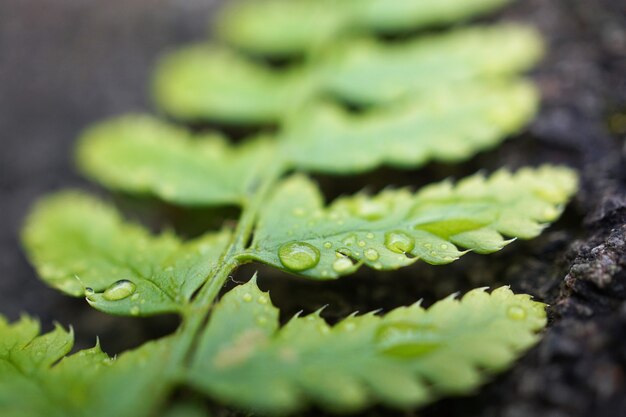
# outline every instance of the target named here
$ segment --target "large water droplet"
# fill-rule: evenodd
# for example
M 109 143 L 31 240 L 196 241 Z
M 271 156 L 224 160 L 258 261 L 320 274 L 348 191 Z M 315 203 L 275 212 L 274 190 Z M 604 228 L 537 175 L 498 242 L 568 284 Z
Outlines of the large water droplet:
M 409 252 L 414 249 L 415 245 L 414 239 L 406 233 L 399 231 L 394 231 L 392 232 L 388 232 L 385 236 L 385 246 L 390 250 L 397 253 L 405 253 Z
M 293 271 L 303 271 L 312 268 L 318 264 L 320 255 L 319 250 L 312 245 L 305 242 L 291 242 L 283 245 L 279 248 L 278 255 L 281 262 L 285 267 Z
M 515 305 L 511 306 L 507 309 L 507 315 L 510 319 L 518 321 L 524 320 L 526 317 L 526 312 L 524 308 L 520 306 Z
M 371 261 L 375 261 L 379 258 L 379 254 L 378 251 L 372 248 L 369 248 L 365 250 L 364 253 L 365 258 Z
M 334 261 L 332 266 L 335 271 L 339 273 L 344 272 L 345 272 L 351 269 L 354 265 L 351 259 L 347 257 L 342 256 Z
M 103 298 L 109 301 L 116 301 L 124 299 L 128 297 L 134 293 L 136 289 L 136 285 L 132 282 L 128 280 L 119 280 L 114 283 L 105 290 L 103 294 Z
M 438 348 L 442 343 L 441 337 L 437 331 L 436 327 L 431 324 L 422 324 L 406 322 L 397 322 L 384 325 L 379 328 L 376 334 L 376 341 L 380 350 L 384 353 L 399 357 L 413 357 L 422 355 L 430 352 Z

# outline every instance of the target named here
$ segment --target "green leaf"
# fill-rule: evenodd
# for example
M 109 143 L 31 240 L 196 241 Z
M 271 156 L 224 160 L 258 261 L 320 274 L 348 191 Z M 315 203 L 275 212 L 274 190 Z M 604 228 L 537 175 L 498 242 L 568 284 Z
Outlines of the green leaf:
M 373 104 L 395 100 L 408 96 L 428 100 L 429 92 L 443 87 L 452 88 L 459 83 L 510 76 L 531 67 L 541 55 L 542 47 L 539 35 L 529 27 L 510 24 L 463 29 L 398 44 L 388 44 L 369 40 L 351 40 L 334 43 L 305 65 L 285 70 L 270 69 L 239 54 L 212 45 L 197 45 L 177 51 L 165 57 L 157 68 L 154 81 L 155 99 L 162 109 L 180 119 L 209 119 L 229 122 L 253 123 L 282 121 L 301 103 L 313 96 L 329 93 L 348 101 L 360 104 Z
M 245 201 L 259 170 L 263 168 L 272 154 L 271 142 L 262 139 L 250 141 L 234 150 L 223 138 L 214 134 L 204 134 L 192 135 L 187 131 L 149 116 L 135 115 L 122 117 L 99 123 L 85 132 L 79 143 L 77 157 L 80 168 L 84 173 L 111 188 L 127 192 L 155 195 L 167 201 L 188 205 L 240 204 Z
M 83 350 L 70 356 L 65 356 L 72 349 L 74 335 L 57 325 L 53 331 L 40 336 L 39 324 L 26 316 L 11 325 L 0 315 L 0 415 L 15 417 L 71 417 L 75 416 L 104 417 L 110 416 L 137 417 L 150 415 L 154 408 L 163 401 L 165 389 L 171 385 L 162 377 L 163 363 L 167 363 L 170 339 L 147 343 L 140 348 L 123 354 L 115 358 L 108 358 L 97 343 L 94 348 Z
M 294 167 L 304 170 L 346 174 L 361 172 L 383 164 L 407 168 L 414 168 L 432 160 L 451 162 L 469 158 L 479 151 L 492 147 L 507 137 L 520 131 L 535 115 L 538 102 L 538 95 L 533 85 L 522 81 L 498 83 L 474 83 L 452 90 L 445 88 L 431 91 L 427 100 L 418 99 L 402 102 L 356 116 L 338 107 L 317 105 L 299 112 L 289 119 L 283 135 L 284 151 Z
M 370 39 L 340 43 L 328 49 L 326 57 L 321 60 L 318 71 L 323 71 L 324 89 L 350 102 L 362 104 L 372 104 L 391 101 L 404 97 L 419 96 L 426 101 L 430 91 L 444 86 L 453 89 L 459 84 L 473 81 L 492 80 L 513 75 L 531 68 L 541 58 L 543 47 L 539 33 L 531 27 L 512 24 L 495 25 L 472 27 L 450 31 L 437 35 L 420 37 L 415 40 L 394 44 L 378 42 Z
M 280 120 L 300 94 L 300 86 L 309 84 L 311 81 L 302 70 L 288 71 L 272 70 L 254 62 L 234 52 L 212 45 L 199 44 L 181 49 L 165 56 L 158 64 L 153 78 L 153 93 L 155 101 L 161 109 L 179 119 L 196 120 L 216 120 L 228 123 L 243 123 L 259 124 Z
M 413 193 L 406 189 L 386 190 L 372 197 L 364 193 L 338 199 L 329 206 L 324 208 L 323 198 L 315 184 L 306 177 L 298 175 L 286 180 L 280 185 L 262 210 L 251 248 L 246 256 L 287 271 L 318 279 L 331 279 L 354 272 L 361 264 L 384 270 L 396 269 L 420 259 L 431 264 L 448 264 L 464 254 L 457 246 L 479 253 L 490 253 L 499 250 L 510 242 L 502 237 L 529 239 L 538 235 L 548 223 L 557 219 L 568 200 L 576 190 L 577 180 L 574 172 L 564 167 L 544 166 L 536 169 L 524 168 L 513 174 L 503 169 L 488 177 L 478 174 L 465 178 L 454 185 L 449 181 L 433 184 Z
M 146 315 L 179 311 L 218 265 L 223 252 L 230 239 L 230 230 L 210 233 L 188 242 L 182 242 L 170 232 L 154 237 L 141 226 L 125 222 L 113 207 L 103 203 L 94 198 L 78 192 L 64 192 L 41 201 L 28 218 L 23 234 L 23 240 L 31 260 L 42 278 L 50 285 L 70 295 L 77 296 L 85 295 L 92 306 L 108 313 L 128 315 Z
M 459 394 L 474 390 L 491 373 L 505 369 L 519 353 L 533 345 L 537 340 L 535 333 L 546 325 L 546 317 L 543 304 L 531 301 L 528 295 L 515 295 L 505 286 L 488 294 L 482 289 L 470 291 L 460 301 L 451 296 L 426 309 L 417 304 L 396 309 L 382 316 L 371 313 L 359 316 L 353 315 L 331 327 L 316 313 L 303 317 L 296 316 L 279 329 L 278 310 L 271 304 L 267 293 L 260 292 L 253 278 L 250 283 L 237 287 L 224 296 L 217 306 L 203 335 L 189 371 L 189 380 L 194 386 L 217 399 L 249 410 L 275 415 L 293 411 L 311 403 L 336 411 L 354 411 L 378 402 L 402 408 L 420 405 L 444 394 Z
M 267 0 L 265 1 L 243 1 L 234 2 L 224 9 L 216 24 L 218 37 L 237 47 L 254 53 L 275 56 L 296 55 L 310 50 L 325 42 L 338 38 L 340 34 L 348 32 L 373 32 L 397 33 L 430 26 L 438 26 L 463 20 L 489 12 L 507 3 L 509 0 L 425 0 L 421 1 L 403 0 L 391 2 L 387 0 L 346 0 L 339 2 L 331 0 Z

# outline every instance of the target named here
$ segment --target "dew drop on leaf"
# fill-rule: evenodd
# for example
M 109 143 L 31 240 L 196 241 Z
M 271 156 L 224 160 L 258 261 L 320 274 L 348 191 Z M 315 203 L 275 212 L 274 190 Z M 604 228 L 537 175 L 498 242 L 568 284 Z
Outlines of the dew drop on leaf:
M 378 329 L 375 337 L 379 349 L 384 353 L 395 356 L 408 358 L 422 355 L 430 352 L 438 348 L 442 343 L 441 337 L 437 331 L 436 326 L 429 324 L 423 324 L 404 322 L 397 322 L 395 323 L 385 324 Z
M 335 271 L 339 273 L 347 271 L 351 269 L 354 265 L 350 258 L 342 256 L 334 261 L 332 266 Z
M 130 309 L 130 314 L 134 316 L 140 315 L 139 314 L 140 310 L 139 307 L 135 306 Z
M 312 268 L 318 264 L 320 255 L 319 250 L 310 244 L 303 242 L 290 242 L 283 245 L 279 248 L 278 255 L 281 262 L 285 267 L 293 271 L 303 271 Z
M 507 310 L 507 315 L 510 319 L 520 321 L 525 319 L 526 317 L 526 312 L 524 308 L 520 306 L 514 305 L 515 306 L 510 306 Z
M 378 251 L 372 248 L 369 248 L 365 250 L 364 253 L 365 258 L 371 261 L 375 261 L 379 258 L 379 254 Z
M 249 302 L 252 301 L 253 298 L 251 294 L 250 293 L 246 293 L 244 294 L 243 294 L 242 298 L 245 302 Z
M 103 294 L 103 298 L 109 301 L 116 301 L 124 299 L 128 297 L 134 293 L 136 289 L 136 285 L 132 282 L 128 280 L 119 280 L 114 283 L 105 290 Z
M 403 232 L 399 231 L 395 231 L 389 232 L 385 235 L 385 246 L 390 250 L 397 253 L 405 253 L 409 252 L 414 249 L 415 244 L 414 239 L 407 234 Z

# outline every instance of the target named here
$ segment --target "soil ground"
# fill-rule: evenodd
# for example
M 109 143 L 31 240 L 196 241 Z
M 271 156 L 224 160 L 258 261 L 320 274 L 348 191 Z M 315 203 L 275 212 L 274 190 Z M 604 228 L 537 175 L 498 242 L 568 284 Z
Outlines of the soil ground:
M 557 162 L 577 168 L 582 175 L 582 189 L 561 220 L 531 242 L 518 242 L 489 257 L 470 255 L 447 267 L 420 265 L 387 275 L 363 270 L 358 276 L 330 283 L 312 283 L 254 265 L 237 272 L 234 280 L 246 280 L 254 270 L 260 270 L 260 286 L 269 290 L 286 317 L 301 309 L 310 311 L 329 303 L 325 315 L 332 321 L 354 310 L 389 309 L 423 297 L 428 302 L 471 287 L 510 284 L 514 290 L 526 292 L 551 305 L 549 327 L 541 343 L 511 369 L 471 396 L 442 400 L 416 413 L 399 413 L 376 407 L 362 416 L 399 415 L 485 417 L 613 417 L 626 416 L 626 128 L 626 3 L 622 0 L 526 0 L 507 9 L 501 17 L 533 23 L 544 32 L 551 51 L 533 75 L 544 97 L 541 113 L 524 134 L 457 167 L 432 164 L 419 171 L 399 172 L 385 169 L 355 178 L 319 178 L 328 197 L 367 186 L 374 189 L 389 184 L 423 184 L 450 176 L 457 178 L 479 170 Z M 19 248 L 18 231 L 24 215 L 38 197 L 61 188 L 76 186 L 103 192 L 78 177 L 71 163 L 72 145 L 77 133 L 88 124 L 110 115 L 150 109 L 147 87 L 148 72 L 159 53 L 181 43 L 201 39 L 206 31 L 206 20 L 217 2 L 194 0 L 108 1 L 86 0 L 0 0 L 0 271 L 0 313 L 16 319 L 22 311 L 40 317 L 45 328 L 54 321 L 75 326 L 79 347 L 90 345 L 99 334 L 106 351 L 117 352 L 170 331 L 177 325 L 174 317 L 139 319 L 111 317 L 90 309 L 82 300 L 69 299 L 46 287 L 36 277 Z M 130 214 L 155 227 L 168 223 L 186 232 L 189 219 L 201 218 L 207 212 L 192 212 L 117 195 L 115 199 Z M 215 415 L 237 415 L 214 405 Z

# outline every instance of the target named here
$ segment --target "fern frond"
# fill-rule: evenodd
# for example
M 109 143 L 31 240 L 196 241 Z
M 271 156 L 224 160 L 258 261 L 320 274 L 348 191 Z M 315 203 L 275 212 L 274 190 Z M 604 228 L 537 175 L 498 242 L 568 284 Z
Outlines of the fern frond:
M 113 207 L 80 192 L 64 192 L 41 201 L 27 220 L 23 233 L 23 240 L 31 261 L 45 282 L 69 295 L 86 297 L 88 302 L 97 309 L 114 314 L 133 315 L 147 315 L 166 312 L 178 312 L 219 263 L 220 258 L 230 238 L 230 231 L 225 230 L 215 233 L 208 233 L 201 237 L 184 243 L 171 233 L 153 236 L 141 226 L 125 222 Z
M 299 105 L 316 96 L 329 93 L 345 101 L 360 104 L 380 104 L 408 97 L 428 103 L 431 91 L 446 87 L 454 90 L 457 85 L 469 82 L 510 77 L 531 67 L 539 59 L 542 49 L 540 37 L 535 30 L 521 25 L 499 25 L 462 29 L 398 44 L 387 44 L 369 40 L 351 40 L 335 42 L 304 65 L 288 69 L 270 69 L 237 53 L 212 45 L 194 45 L 169 54 L 158 65 L 153 82 L 155 100 L 162 109 L 180 119 L 195 120 L 217 120 L 233 123 L 259 123 L 282 122 Z
M 170 338 L 144 344 L 141 348 L 123 354 L 115 358 L 109 358 L 101 349 L 99 345 L 67 356 L 73 345 L 73 333 L 57 325 L 53 331 L 40 336 L 39 323 L 27 316 L 11 325 L 0 315 L 0 415 L 9 417 L 107 417 L 111 416 L 126 417 L 148 417 L 163 400 L 162 394 L 171 384 L 162 377 L 163 363 L 167 363 L 170 350 Z
M 386 190 L 374 196 L 363 194 L 340 198 L 326 208 L 317 185 L 305 177 L 298 175 L 284 181 L 278 188 L 262 211 L 251 249 L 247 253 L 251 258 L 291 272 L 318 279 L 331 279 L 352 273 L 363 264 L 376 269 L 389 270 L 408 265 L 419 259 L 432 264 L 446 264 L 454 261 L 464 254 L 457 246 L 479 253 L 491 253 L 499 250 L 509 242 L 504 237 L 529 239 L 538 235 L 548 223 L 557 219 L 566 203 L 576 188 L 577 181 L 574 172 L 567 168 L 545 166 L 535 169 L 525 168 L 513 173 L 501 170 L 488 177 L 478 174 L 465 178 L 454 185 L 449 181 L 433 184 L 413 193 L 406 189 Z
M 110 188 L 133 193 L 155 195 L 165 200 L 186 205 L 242 204 L 246 199 L 249 187 L 260 171 L 267 164 L 273 153 L 273 142 L 264 139 L 250 140 L 244 145 L 234 148 L 223 138 L 214 134 L 199 134 L 193 135 L 186 130 L 146 115 L 133 115 L 113 119 L 97 124 L 85 132 L 79 142 L 76 159 L 82 171 Z
M 279 327 L 278 310 L 272 305 L 267 293 L 260 292 L 254 280 L 232 290 L 217 304 L 203 335 L 189 371 L 189 382 L 215 399 L 256 412 L 275 415 L 294 411 L 312 403 L 334 411 L 354 411 L 379 402 L 401 408 L 423 404 L 445 394 L 458 394 L 472 391 L 491 374 L 508 366 L 519 353 L 533 345 L 537 340 L 535 333 L 546 325 L 546 317 L 543 304 L 531 301 L 528 295 L 515 295 L 505 286 L 488 294 L 482 289 L 472 290 L 459 300 L 450 296 L 425 310 L 417 304 L 396 309 L 382 316 L 373 314 L 353 315 L 333 326 L 328 325 L 317 312 L 304 317 L 295 316 L 283 328 Z
M 243 1 L 233 2 L 226 7 L 216 22 L 217 36 L 234 46 L 256 54 L 274 56 L 299 55 L 343 34 L 353 32 L 371 32 L 398 33 L 435 25 L 439 26 L 463 20 L 489 12 L 507 3 L 509 0 L 423 0 L 419 1 L 407 0 L 390 1 L 386 0 L 344 0 L 340 2 L 329 0 L 267 0 L 263 1 Z

